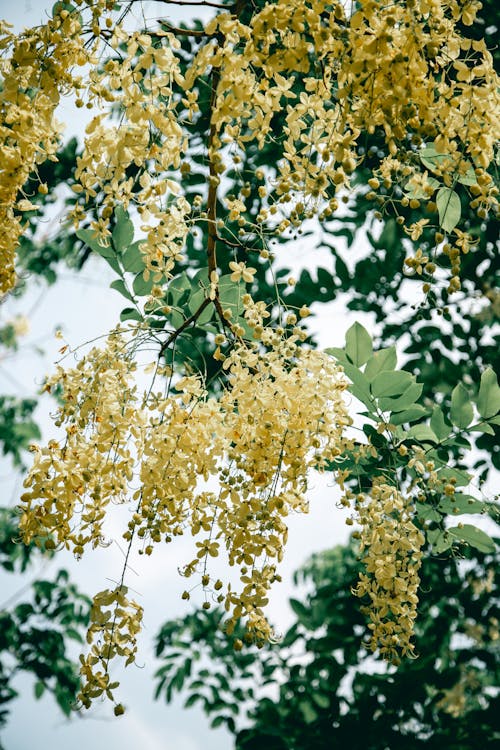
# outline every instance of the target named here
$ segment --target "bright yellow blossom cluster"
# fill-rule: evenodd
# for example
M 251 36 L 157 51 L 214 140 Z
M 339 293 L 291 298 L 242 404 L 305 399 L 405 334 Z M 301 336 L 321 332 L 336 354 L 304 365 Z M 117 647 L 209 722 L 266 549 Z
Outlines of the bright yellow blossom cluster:
M 334 193 L 349 187 L 352 173 L 366 159 L 365 136 L 378 135 L 382 149 L 372 156 L 372 193 L 381 205 L 404 206 L 431 200 L 438 186 L 453 191 L 457 183 L 480 217 L 498 209 L 498 190 L 488 170 L 493 161 L 500 131 L 498 80 L 486 44 L 461 36 L 456 23 L 471 24 L 480 4 L 474 0 L 430 0 L 388 4 L 373 0 L 361 0 L 349 16 L 342 3 L 317 0 L 278 0 L 266 4 L 245 22 L 240 4 L 215 16 L 202 30 L 184 31 L 168 25 L 130 32 L 113 14 L 113 2 L 78 0 L 73 11 L 59 3 L 47 24 L 13 36 L 5 26 L 1 27 L 0 46 L 6 56 L 0 70 L 4 82 L 0 98 L 0 139 L 6 150 L 0 174 L 1 292 L 13 285 L 13 251 L 23 227 L 17 211 L 30 209 L 29 197 L 22 194 L 23 185 L 42 160 L 54 157 L 59 135 L 52 116 L 62 94 L 74 92 L 77 106 L 95 109 L 75 173 L 74 190 L 80 197 L 72 216 L 77 225 L 84 217 L 87 202 L 97 203 L 93 227 L 106 243 L 115 207 L 134 205 L 142 220 L 145 275 L 154 273 L 156 282 L 170 275 L 193 224 L 207 221 L 211 232 L 215 232 L 215 192 L 230 163 L 254 143 L 259 149 L 272 140 L 277 158 L 266 175 L 259 173 L 261 206 L 256 220 L 245 218 L 247 188 L 243 174 L 240 193 L 226 200 L 230 218 L 240 224 L 240 232 L 282 232 L 317 214 L 326 219 L 339 207 Z M 200 150 L 199 138 L 190 126 L 200 116 L 199 99 L 208 95 L 211 101 L 205 148 L 208 191 L 192 207 L 181 192 L 176 178 L 190 170 L 189 156 Z M 453 255 L 453 288 L 457 288 L 460 253 L 472 244 L 464 233 L 448 242 Z M 180 39 L 183 34 L 195 33 L 198 50 L 185 65 Z M 420 156 L 422 146 L 431 146 L 435 152 L 432 180 Z M 426 232 L 454 224 L 442 208 L 440 219 L 429 223 Z M 74 68 L 87 64 L 91 67 L 85 79 L 73 75 Z
M 411 655 L 415 651 L 411 639 L 417 612 L 419 580 L 418 572 L 421 564 L 421 551 L 424 541 L 423 533 L 414 525 L 412 505 L 395 486 L 388 484 L 384 477 L 374 477 L 370 493 L 356 496 L 356 511 L 361 528 L 360 537 L 360 548 L 363 555 L 363 571 L 354 592 L 358 597 L 369 597 L 370 603 L 365 609 L 370 621 L 368 625 L 371 634 L 369 646 L 374 651 L 378 649 L 384 657 L 398 664 L 400 655 Z
M 80 656 L 82 685 L 78 698 L 84 707 L 89 708 L 92 702 L 104 694 L 113 701 L 113 691 L 120 683 L 111 681 L 109 670 L 109 661 L 118 656 L 125 660 L 126 665 L 134 662 L 137 649 L 137 634 L 141 631 L 142 609 L 135 601 L 128 599 L 128 588 L 121 584 L 113 590 L 104 590 L 94 596 L 90 616 L 90 624 L 87 635 L 87 642 L 92 645 L 89 653 Z M 115 714 L 119 715 L 119 703 L 115 708 Z
M 134 362 L 124 333 L 114 332 L 104 350 L 95 348 L 72 369 L 60 369 L 46 387 L 60 389 L 62 402 L 56 422 L 66 432 L 60 443 L 53 440 L 44 448 L 34 448 L 35 462 L 25 482 L 20 527 L 24 540 L 69 548 L 79 557 L 87 546 L 96 547 L 104 542 L 106 509 L 111 502 L 131 507 L 123 536 L 130 546 L 137 542 L 142 553 L 152 554 L 155 543 L 168 542 L 189 530 L 196 539 L 195 554 L 182 571 L 186 577 L 197 577 L 206 593 L 205 606 L 209 606 L 209 596 L 224 604 L 229 617 L 225 627 L 231 633 L 238 618 L 246 619 L 248 639 L 262 644 L 272 633 L 263 612 L 272 583 L 280 579 L 275 565 L 281 560 L 287 537 L 286 517 L 292 513 L 307 512 L 308 475 L 311 469 L 323 469 L 343 452 L 343 429 L 351 422 L 342 396 L 347 384 L 341 370 L 330 356 L 298 346 L 298 339 L 265 329 L 257 343 L 236 345 L 224 361 L 225 379 L 220 398 L 210 397 L 200 375 L 185 375 L 168 393 L 151 390 L 139 394 L 133 382 Z M 129 642 L 139 626 L 139 608 L 133 603 L 127 606 L 122 585 L 113 592 L 102 592 L 95 600 L 88 640 L 97 642 L 81 664 L 86 686 L 82 699 L 86 705 L 101 692 L 111 691 L 106 664 L 116 654 L 133 660 L 134 648 Z M 241 586 L 210 579 L 209 559 L 225 553 L 229 564 L 239 569 Z
M 0 165 L 0 294 L 9 290 L 14 285 L 14 250 L 23 231 L 22 212 L 37 209 L 22 191 L 31 173 L 36 171 L 37 165 L 48 159 L 53 159 L 58 146 L 60 129 L 53 116 L 62 94 L 74 88 L 76 81 L 68 72 L 76 65 L 83 65 L 90 60 L 80 36 L 81 28 L 76 15 L 68 14 L 63 18 L 58 16 L 41 28 L 26 30 L 17 37 L 12 34 L 7 24 L 0 22 L 0 52 L 9 49 L 11 55 L 7 60 L 0 59 L 0 75 L 2 82 L 0 89 L 0 141 L 2 145 L 2 155 Z

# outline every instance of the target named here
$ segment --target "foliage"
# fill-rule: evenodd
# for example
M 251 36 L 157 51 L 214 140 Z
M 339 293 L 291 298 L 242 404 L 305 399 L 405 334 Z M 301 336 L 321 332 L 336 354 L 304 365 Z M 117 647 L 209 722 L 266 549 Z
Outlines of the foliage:
M 88 621 L 89 601 L 69 582 L 67 572 L 60 569 L 51 580 L 39 578 L 24 585 L 18 574 L 27 574 L 48 555 L 42 542 L 42 553 L 33 545 L 24 545 L 19 538 L 19 515 L 14 507 L 0 507 L 0 566 L 2 573 L 17 576 L 18 590 L 0 604 L 0 731 L 7 722 L 10 704 L 18 695 L 15 679 L 20 672 L 29 673 L 35 679 L 34 694 L 37 699 L 47 692 L 53 695 L 59 707 L 67 716 L 74 705 L 79 685 L 78 669 L 72 657 L 69 642 L 75 640 L 81 644 Z M 5 457 L 4 470 L 8 466 L 25 472 L 26 451 L 33 441 L 42 437 L 33 417 L 37 403 L 36 399 L 0 395 L 0 446 Z M 3 352 L 2 360 L 11 363 L 19 346 L 19 337 L 28 332 L 28 321 L 19 315 L 0 328 L 0 341 Z
M 68 715 L 74 705 L 79 685 L 78 671 L 69 651 L 68 640 L 83 642 L 82 634 L 88 622 L 89 599 L 79 592 L 75 586 L 69 582 L 67 572 L 60 569 L 52 580 L 37 579 L 28 587 L 29 595 L 24 601 L 19 601 L 20 596 L 16 595 L 2 605 L 0 611 L 0 728 L 5 725 L 8 715 L 8 705 L 18 694 L 15 685 L 15 676 L 21 672 L 30 673 L 36 680 L 34 688 L 36 698 L 40 698 L 46 691 L 52 693 L 62 711 Z M 33 561 L 33 550 L 17 541 L 18 533 L 17 514 L 11 509 L 1 508 L 0 513 L 0 564 L 6 572 L 25 572 Z
M 4 455 L 11 455 L 15 465 L 22 466 L 22 452 L 36 439 L 40 438 L 40 433 L 38 427 L 31 417 L 36 406 L 36 399 L 21 399 L 11 396 L 0 396 L 0 440 Z
M 20 266 L 54 280 L 54 265 L 61 256 L 79 265 L 91 251 L 103 258 L 117 275 L 111 286 L 126 299 L 119 327 L 110 333 L 106 345 L 83 354 L 75 368 L 59 368 L 45 388 L 62 396 L 56 422 L 61 438 L 33 448 L 34 463 L 27 478 L 20 527 L 25 541 L 47 548 L 68 547 L 77 555 L 104 542 L 107 510 L 115 502 L 128 503 L 133 513 L 124 530 L 128 557 L 135 544 L 144 555 L 187 530 L 202 537 L 183 573 L 201 583 L 206 610 L 214 596 L 229 613 L 224 629 L 231 634 L 243 616 L 247 634 L 233 645 L 267 640 L 272 635 L 263 610 L 286 542 L 286 515 L 307 509 L 308 469 L 333 471 L 359 529 L 363 567 L 356 588 L 371 630 L 370 647 L 395 663 L 412 653 L 422 555 L 430 548 L 439 554 L 462 543 L 492 554 L 493 540 L 473 524 L 448 524 L 455 513 L 491 511 L 492 506 L 466 489 L 472 479 L 488 476 L 488 459 L 479 459 L 473 476 L 468 452 L 474 439 L 498 463 L 493 441 L 498 431 L 499 389 L 493 368 L 498 351 L 484 336 L 498 314 L 493 247 L 497 217 L 498 80 L 487 44 L 489 27 L 476 1 L 384 4 L 362 0 L 348 13 L 341 3 L 291 1 L 216 4 L 209 23 L 177 27 L 164 18 L 149 28 L 129 31 L 124 22 L 134 3 L 82 0 L 56 4 L 47 23 L 16 36 L 2 24 L 0 122 L 5 158 L 0 175 L 0 288 L 4 293 L 15 286 L 14 256 L 17 242 Z M 82 657 L 82 703 L 87 707 L 103 693 L 113 698 L 108 663 L 117 655 L 132 663 L 143 609 L 128 596 L 125 565 L 117 586 L 94 597 L 89 632 L 90 653 Z M 344 291 L 350 308 L 373 313 L 380 326 L 380 350 L 359 323 L 348 331 L 345 348 L 314 352 L 304 322 L 313 303 L 329 301 Z M 71 144 L 62 151 L 54 114 L 62 95 L 70 93 L 93 113 L 81 153 Z M 335 269 L 304 269 L 297 280 L 279 263 L 282 245 L 301 236 L 330 249 Z M 64 231 L 45 244 L 36 239 L 42 201 L 61 181 L 72 189 Z M 367 229 L 370 252 L 354 264 L 336 248 L 336 234 L 351 244 L 361 228 Z M 211 578 L 208 562 L 222 551 L 239 570 L 239 585 Z M 409 308 L 404 270 L 422 282 L 418 311 Z M 411 356 L 404 370 L 396 370 L 395 342 Z M 346 389 L 361 403 L 361 414 L 347 413 Z M 407 323 L 411 342 L 404 345 L 394 311 Z M 478 292 L 489 302 L 476 313 L 469 305 Z M 206 490 L 200 478 L 217 480 L 218 490 Z M 139 387 L 136 372 L 151 376 L 146 388 Z M 371 226 L 371 219 L 384 221 L 380 235 Z M 79 243 L 66 231 L 72 224 Z
M 187 696 L 186 707 L 199 703 L 215 725 L 224 724 L 235 736 L 235 747 L 242 750 L 264 747 L 275 750 L 292 750 L 306 746 L 312 750 L 341 746 L 371 750 L 426 747 L 465 750 L 475 747 L 493 748 L 498 741 L 498 632 L 497 555 L 475 553 L 471 560 L 426 556 L 421 571 L 423 595 L 415 628 L 418 659 L 405 660 L 397 667 L 374 670 L 372 660 L 359 645 L 359 633 L 364 621 L 350 592 L 360 571 L 359 550 L 353 539 L 349 545 L 314 555 L 295 576 L 297 582 L 310 584 L 305 598 L 289 600 L 295 619 L 280 641 L 264 651 L 253 648 L 235 653 L 217 627 L 223 614 L 220 610 L 195 612 L 183 618 L 165 623 L 157 638 L 157 654 L 163 663 L 158 671 L 156 695 L 170 701 L 177 692 Z

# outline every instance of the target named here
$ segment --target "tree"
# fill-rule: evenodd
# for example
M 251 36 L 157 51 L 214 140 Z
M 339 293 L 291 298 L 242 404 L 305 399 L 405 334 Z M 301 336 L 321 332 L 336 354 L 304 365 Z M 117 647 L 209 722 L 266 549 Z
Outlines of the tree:
M 218 628 L 224 613 L 219 609 L 209 612 L 197 611 L 183 618 L 166 622 L 157 637 L 157 652 L 161 659 L 156 694 L 170 700 L 177 691 L 187 694 L 186 707 L 200 702 L 215 727 L 223 723 L 235 735 L 235 747 L 242 750 L 264 747 L 274 750 L 292 750 L 306 746 L 314 750 L 346 746 L 370 750 L 443 747 L 466 750 L 480 745 L 492 749 L 498 741 L 498 630 L 495 556 L 477 553 L 466 564 L 451 557 L 444 560 L 427 556 L 421 569 L 422 587 L 425 591 L 415 629 L 418 658 L 404 661 L 396 668 L 390 666 L 385 673 L 373 669 L 370 656 L 360 646 L 358 631 L 363 628 L 363 617 L 350 592 L 360 574 L 359 547 L 352 539 L 349 545 L 314 555 L 296 574 L 296 582 L 309 582 L 312 588 L 303 600 L 290 600 L 296 619 L 280 641 L 264 652 L 255 648 L 236 653 Z
M 3 26 L 2 137 L 6 158 L 0 173 L 2 292 L 15 285 L 14 251 L 21 234 L 20 260 L 30 263 L 38 206 L 50 189 L 41 167 L 56 158 L 59 140 L 53 117 L 61 95 L 74 92 L 77 106 L 96 110 L 69 184 L 75 196 L 68 217 L 85 249 L 103 257 L 118 275 L 111 286 L 127 299 L 120 323 L 102 348 L 94 347 L 72 368 L 60 367 L 44 388 L 60 397 L 60 440 L 36 447 L 21 504 L 20 530 L 26 542 L 71 549 L 76 555 L 101 544 L 109 505 L 118 501 L 133 509 L 122 536 L 145 555 L 189 529 L 200 540 L 183 573 L 201 583 L 206 610 L 213 596 L 227 608 L 226 634 L 244 617 L 247 641 L 263 644 L 272 634 L 263 611 L 286 540 L 286 514 L 307 508 L 307 479 L 311 469 L 333 471 L 360 530 L 364 566 L 356 589 L 369 620 L 370 647 L 395 663 L 411 653 L 424 538 L 438 554 L 464 543 L 491 553 L 495 545 L 485 532 L 471 524 L 448 527 L 447 518 L 459 511 L 492 512 L 491 504 L 466 491 L 471 433 L 494 436 L 500 408 L 500 390 L 484 345 L 476 344 L 471 395 L 460 379 L 467 366 L 440 375 L 422 350 L 399 371 L 388 318 L 380 351 L 359 323 L 348 331 L 345 349 L 314 350 L 303 323 L 313 302 L 330 300 L 336 288 L 353 289 L 352 308 L 362 295 L 379 320 L 388 314 L 382 303 L 403 293 L 401 267 L 423 277 L 421 310 L 409 321 L 416 339 L 436 341 L 439 329 L 420 320 L 440 312 L 451 326 L 450 343 L 468 336 L 460 321 L 461 306 L 482 281 L 467 259 L 483 255 L 491 278 L 495 269 L 488 234 L 498 214 L 495 150 L 498 133 L 498 80 L 487 44 L 474 25 L 479 3 L 434 2 L 432 8 L 409 1 L 388 7 L 366 0 L 347 13 L 341 3 L 298 2 L 211 4 L 217 12 L 208 23 L 179 28 L 163 17 L 152 28 L 128 31 L 124 23 L 133 4 L 82 1 L 56 4 L 48 23 L 15 36 Z M 117 586 L 94 596 L 88 639 L 92 651 L 82 659 L 82 705 L 115 688 L 107 667 L 115 656 L 133 663 L 142 610 L 128 595 L 125 566 Z M 384 231 L 370 237 L 375 252 L 352 275 L 335 247 L 335 274 L 303 271 L 298 282 L 279 266 L 280 246 L 300 234 L 324 232 L 325 242 L 336 232 L 350 239 L 365 201 L 375 201 Z M 223 552 L 240 573 L 240 588 L 210 576 L 209 560 Z M 348 390 L 363 405 L 361 439 L 356 438 L 344 394 Z M 150 385 L 140 389 L 134 375 L 151 349 Z M 386 270 L 372 290 L 364 288 L 366 263 Z M 200 487 L 199 478 L 217 480 L 218 490 Z M 54 255 L 69 248 L 65 242 L 52 244 Z M 482 290 L 496 310 L 491 285 Z M 485 309 L 476 333 L 492 318 Z M 484 479 L 489 468 L 483 462 L 475 474 Z M 344 199 L 355 218 L 340 211 Z

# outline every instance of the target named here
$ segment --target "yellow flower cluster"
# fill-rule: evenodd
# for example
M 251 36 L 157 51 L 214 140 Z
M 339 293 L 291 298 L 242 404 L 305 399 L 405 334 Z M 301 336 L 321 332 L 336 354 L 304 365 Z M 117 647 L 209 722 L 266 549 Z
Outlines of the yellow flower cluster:
M 431 142 L 442 155 L 438 171 L 445 185 L 452 185 L 473 163 L 491 186 L 491 180 L 483 171 L 492 161 L 499 134 L 498 111 L 500 103 L 497 80 L 490 55 L 483 42 L 462 38 L 455 25 L 458 19 L 470 25 L 480 3 L 431 1 L 387 4 L 371 0 L 361 0 L 354 14 L 347 18 L 342 4 L 322 1 L 280 0 L 266 5 L 247 26 L 229 13 L 220 14 L 206 27 L 211 39 L 202 46 L 185 78 L 189 88 L 211 67 L 218 69 L 219 78 L 212 119 L 219 135 L 214 144 L 232 143 L 244 150 L 249 141 L 256 140 L 259 148 L 273 135 L 272 120 L 277 112 L 286 111 L 286 124 L 274 194 L 284 213 L 295 193 L 297 201 L 291 212 L 294 224 L 301 213 L 325 207 L 327 186 L 348 187 L 350 176 L 362 158 L 359 146 L 360 135 L 380 129 L 386 141 L 387 153 L 377 169 L 387 190 L 395 183 L 403 185 L 411 178 L 424 179 L 417 155 L 419 144 Z M 479 186 L 483 202 L 476 199 L 475 207 L 497 207 L 496 191 L 487 193 Z M 293 90 L 297 79 L 305 86 L 299 96 Z M 326 204 L 326 215 L 330 215 L 335 203 Z M 279 225 L 282 230 L 290 225 L 287 218 Z M 259 216 L 263 222 L 268 216 L 267 208 Z M 216 44 L 215 34 L 224 39 Z
M 187 136 L 181 125 L 178 107 L 184 108 L 179 96 L 183 83 L 177 51 L 181 48 L 178 40 L 169 33 L 156 32 L 154 37 L 162 43 L 153 45 L 153 38 L 146 33 L 127 33 L 117 24 L 107 42 L 110 49 L 116 50 L 117 56 L 107 61 L 101 69 L 92 69 L 88 91 L 89 102 L 100 109 L 112 107 L 121 114 L 118 122 L 112 123 L 112 111 L 98 113 L 87 126 L 83 154 L 78 160 L 73 189 L 87 201 L 101 195 L 100 216 L 91 226 L 103 237 L 107 237 L 110 219 L 117 204 L 128 208 L 131 201 L 137 205 L 148 238 L 141 247 L 147 270 L 155 275 L 155 281 L 168 274 L 180 256 L 187 232 L 185 217 L 191 208 L 183 196 L 171 200 L 179 191 L 178 185 L 166 177 L 170 171 L 180 169 L 182 153 L 187 150 Z M 83 206 L 79 204 L 72 215 L 77 225 L 84 215 Z M 174 99 L 174 85 L 178 93 Z
M 21 190 L 31 173 L 46 159 L 54 159 L 61 130 L 53 118 L 61 93 L 74 87 L 76 82 L 67 71 L 74 66 L 85 64 L 89 60 L 80 35 L 81 29 L 77 16 L 67 14 L 64 18 L 59 15 L 39 29 L 29 29 L 16 36 L 11 33 L 7 24 L 0 22 L 0 52 L 10 52 L 9 58 L 0 60 L 0 74 L 2 81 L 0 92 L 0 141 L 2 145 L 2 158 L 0 166 L 0 293 L 6 293 L 14 284 L 14 255 L 18 240 L 23 231 L 22 212 L 37 209 Z
M 372 651 L 380 650 L 380 654 L 394 663 L 399 663 L 400 655 L 412 655 L 415 647 L 411 642 L 417 612 L 419 579 L 418 573 L 421 563 L 421 549 L 424 543 L 424 536 L 413 522 L 411 504 L 396 487 L 386 483 L 385 477 L 374 477 L 370 494 L 357 496 L 355 507 L 361 528 L 360 537 L 364 572 L 360 573 L 359 580 L 354 592 L 358 597 L 368 597 L 371 603 L 364 609 L 370 620 L 368 627 L 371 632 L 369 645 Z
M 93 700 L 105 695 L 113 701 L 113 691 L 120 683 L 111 681 L 109 671 L 109 662 L 116 657 L 124 658 L 126 666 L 134 662 L 137 649 L 137 635 L 141 629 L 143 609 L 134 601 L 129 599 L 127 587 L 121 584 L 113 590 L 104 590 L 94 596 L 90 616 L 90 624 L 87 635 L 87 643 L 92 644 L 89 654 L 80 656 L 82 684 L 78 699 L 85 708 L 89 708 Z
M 44 542 L 45 546 L 64 546 L 80 556 L 86 547 L 103 544 L 106 509 L 110 502 L 131 505 L 123 536 L 131 548 L 136 541 L 142 554 L 152 555 L 154 543 L 167 542 L 189 530 L 195 538 L 195 554 L 182 571 L 186 577 L 197 577 L 205 593 L 204 607 L 210 607 L 209 598 L 223 603 L 229 616 L 226 626 L 229 634 L 240 617 L 246 620 L 248 639 L 261 644 L 273 635 L 263 612 L 271 585 L 280 578 L 275 565 L 281 560 L 287 537 L 286 516 L 307 510 L 308 474 L 312 468 L 322 470 L 343 452 L 343 429 L 351 422 L 342 396 L 347 384 L 340 368 L 330 356 L 298 346 L 298 336 L 284 337 L 282 333 L 266 328 L 253 344 L 238 344 L 224 360 L 225 378 L 219 398 L 210 397 L 200 375 L 186 375 L 165 393 L 151 389 L 139 394 L 134 383 L 133 347 L 123 332 L 115 331 L 104 350 L 94 348 L 71 371 L 60 368 L 46 387 L 59 389 L 62 403 L 55 422 L 66 430 L 64 441 L 50 441 L 46 448 L 34 448 L 35 462 L 25 482 L 20 527 L 24 541 Z M 112 592 L 104 592 L 95 599 L 89 638 L 98 642 L 81 665 L 87 685 L 84 702 L 112 689 L 104 666 L 113 654 L 133 659 L 134 649 L 127 639 L 134 637 L 140 617 L 134 603 L 131 616 L 126 615 L 125 593 L 121 587 Z M 224 554 L 230 566 L 238 567 L 241 586 L 210 579 L 209 559 Z
M 140 414 L 137 409 L 132 374 L 136 366 L 125 354 L 123 342 L 119 336 L 111 335 L 105 350 L 95 348 L 71 370 L 64 370 L 61 366 L 45 386 L 47 390 L 55 388 L 60 392 L 62 403 L 56 419 L 56 425 L 65 427 L 65 435 L 62 441 L 51 440 L 46 447 L 31 446 L 34 457 L 33 467 L 25 481 L 26 492 L 22 496 L 24 513 L 21 519 L 21 531 L 26 542 L 52 535 L 46 545 L 66 547 L 79 556 L 88 544 L 96 547 L 104 541 L 103 524 L 107 505 L 111 502 L 124 503 L 128 497 L 128 482 L 132 479 L 135 459 L 129 440 L 140 437 Z
M 70 12 L 64 3 L 55 3 L 52 16 L 46 24 L 24 30 L 17 35 L 12 33 L 10 25 L 0 20 L 0 76 L 2 83 L 0 90 L 0 142 L 2 146 L 2 159 L 0 165 L 0 294 L 7 292 L 15 283 L 14 263 L 15 249 L 23 232 L 22 213 L 38 208 L 22 190 L 29 177 L 37 174 L 38 165 L 48 159 L 55 160 L 62 129 L 54 115 L 62 95 L 80 92 L 84 87 L 82 76 L 74 76 L 73 69 L 96 63 L 95 51 L 99 45 L 99 18 L 114 5 L 106 0 L 76 0 L 76 5 L 90 11 L 92 33 L 95 37 L 89 45 L 84 38 L 83 18 L 80 12 L 74 9 Z
M 62 94 L 74 92 L 77 106 L 98 109 L 88 127 L 84 150 L 76 168 L 74 189 L 81 197 L 72 215 L 77 225 L 84 216 L 86 200 L 97 201 L 97 217 L 92 226 L 105 242 L 115 207 L 134 204 L 143 221 L 145 275 L 154 274 L 155 283 L 170 274 L 192 225 L 198 221 L 216 222 L 214 193 L 226 169 L 229 154 L 235 159 L 254 141 L 260 149 L 272 139 L 276 149 L 276 163 L 259 176 L 262 204 L 255 223 L 244 217 L 248 190 L 242 174 L 241 191 L 226 202 L 231 220 L 240 222 L 240 231 L 283 231 L 316 214 L 327 219 L 339 206 L 331 192 L 349 188 L 352 173 L 365 158 L 364 141 L 366 134 L 380 133 L 385 144 L 370 182 L 380 202 L 412 203 L 400 190 L 422 184 L 427 202 L 435 189 L 418 157 L 421 145 L 432 146 L 440 156 L 434 169 L 440 184 L 449 188 L 468 175 L 462 186 L 480 217 L 498 208 L 498 191 L 488 171 L 500 133 L 498 80 L 485 42 L 464 38 L 456 23 L 472 24 L 479 3 L 474 0 L 430 0 L 388 4 L 375 0 L 360 0 L 351 16 L 340 2 L 320 0 L 279 0 L 266 4 L 245 23 L 232 12 L 221 12 L 196 34 L 200 41 L 197 53 L 186 67 L 179 39 L 165 28 L 130 31 L 111 18 L 112 1 L 78 0 L 73 11 L 60 4 L 47 24 L 14 36 L 2 25 L 0 47 L 7 56 L 0 69 L 4 82 L 0 97 L 0 138 L 6 153 L 0 172 L 0 293 L 13 285 L 13 250 L 23 227 L 17 211 L 28 210 L 32 203 L 20 191 L 41 160 L 53 157 L 59 135 L 52 116 Z M 188 157 L 200 150 L 199 135 L 189 128 L 199 113 L 198 98 L 210 93 L 209 125 L 206 142 L 208 197 L 205 212 L 203 194 L 192 208 L 179 190 L 176 178 L 190 169 Z M 459 255 L 470 242 L 467 235 L 449 247 Z M 85 81 L 73 75 L 74 66 L 90 65 Z M 456 288 L 459 261 L 451 257 Z

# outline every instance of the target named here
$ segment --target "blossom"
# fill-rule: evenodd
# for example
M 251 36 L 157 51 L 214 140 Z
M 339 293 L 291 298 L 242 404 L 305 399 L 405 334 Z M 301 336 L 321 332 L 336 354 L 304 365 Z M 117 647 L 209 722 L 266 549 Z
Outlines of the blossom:
M 238 283 L 241 279 L 247 283 L 251 283 L 256 272 L 256 269 L 249 267 L 248 268 L 244 262 L 236 262 L 232 261 L 228 264 L 232 272 L 230 277 L 232 282 Z

